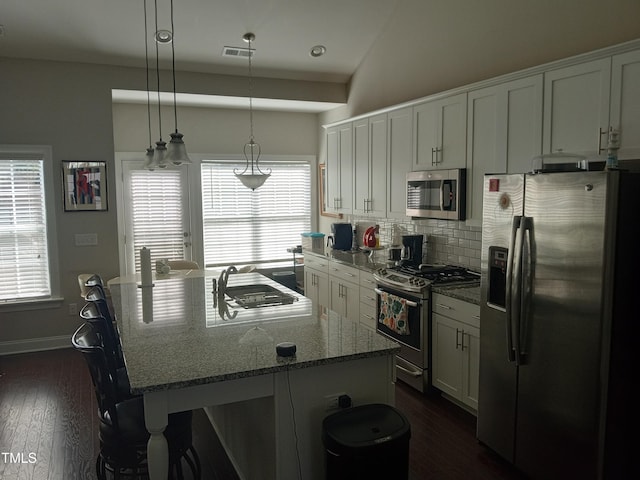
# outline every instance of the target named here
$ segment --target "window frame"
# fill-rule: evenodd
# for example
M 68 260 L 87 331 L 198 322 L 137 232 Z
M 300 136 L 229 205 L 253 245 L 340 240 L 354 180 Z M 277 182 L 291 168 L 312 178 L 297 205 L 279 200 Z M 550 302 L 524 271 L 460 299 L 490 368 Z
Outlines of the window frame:
M 46 222 L 49 274 L 50 296 L 35 298 L 19 298 L 7 300 L 0 300 L 0 311 L 17 311 L 49 308 L 53 305 L 58 306 L 64 299 L 61 295 L 61 287 L 59 263 L 59 251 L 57 229 L 57 218 L 60 202 L 56 202 L 53 157 L 53 151 L 51 145 L 22 145 L 0 144 L 0 162 L 13 155 L 17 157 L 41 157 L 43 164 L 44 205 Z

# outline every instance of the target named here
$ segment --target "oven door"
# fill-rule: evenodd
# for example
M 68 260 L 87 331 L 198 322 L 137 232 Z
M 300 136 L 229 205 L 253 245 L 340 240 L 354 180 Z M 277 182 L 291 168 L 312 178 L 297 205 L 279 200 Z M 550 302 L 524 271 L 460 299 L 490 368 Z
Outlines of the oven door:
M 376 315 L 377 316 L 376 327 L 378 332 L 401 344 L 401 350 L 398 356 L 403 358 L 408 361 L 421 368 L 427 368 L 427 354 L 428 344 L 427 340 L 428 336 L 427 314 L 428 310 L 428 300 L 408 294 L 404 292 L 384 286 L 379 286 L 374 290 L 378 293 Z M 380 321 L 381 297 L 382 292 L 390 293 L 406 300 L 407 304 L 407 308 L 408 334 L 400 334 L 385 325 Z

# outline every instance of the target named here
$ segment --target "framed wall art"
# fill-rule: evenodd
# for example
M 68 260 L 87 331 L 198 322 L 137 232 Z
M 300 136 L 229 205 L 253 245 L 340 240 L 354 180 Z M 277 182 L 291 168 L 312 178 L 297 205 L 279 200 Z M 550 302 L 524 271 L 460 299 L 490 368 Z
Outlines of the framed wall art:
M 64 212 L 79 211 L 107 211 L 107 195 L 106 162 L 100 161 L 62 161 L 63 177 L 64 207 Z

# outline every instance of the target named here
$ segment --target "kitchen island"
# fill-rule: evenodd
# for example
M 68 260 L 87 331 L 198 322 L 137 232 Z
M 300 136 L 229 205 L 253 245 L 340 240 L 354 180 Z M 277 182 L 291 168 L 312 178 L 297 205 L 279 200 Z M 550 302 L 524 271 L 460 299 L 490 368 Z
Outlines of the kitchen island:
M 208 414 L 241 478 L 297 478 L 299 470 L 305 479 L 324 478 L 323 448 L 320 441 L 322 419 L 333 411 L 329 407 L 340 394 L 350 395 L 354 405 L 378 402 L 394 405 L 394 355 L 399 347 L 369 329 L 314 304 L 307 299 L 257 273 L 229 275 L 228 286 L 263 284 L 277 289 L 295 298 L 288 304 L 246 308 L 214 292 L 220 270 L 172 272 L 168 275 L 154 277 L 154 287 L 138 287 L 139 277 L 119 277 L 109 282 L 132 392 L 144 395 L 146 425 L 151 435 L 148 447 L 151 480 L 165 478 L 168 464 L 166 440 L 162 434 L 169 413 L 204 407 Z M 297 347 L 296 356 L 289 358 L 277 357 L 275 347 L 280 342 L 294 342 Z

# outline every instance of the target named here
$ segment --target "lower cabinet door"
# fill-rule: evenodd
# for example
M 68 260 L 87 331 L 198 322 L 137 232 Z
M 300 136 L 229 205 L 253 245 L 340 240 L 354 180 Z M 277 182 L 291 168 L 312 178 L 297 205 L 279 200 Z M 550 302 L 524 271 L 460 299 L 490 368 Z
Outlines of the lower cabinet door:
M 462 371 L 460 342 L 462 324 L 439 314 L 433 312 L 432 337 L 432 384 L 437 388 L 455 398 L 459 399 L 461 395 L 461 385 Z

